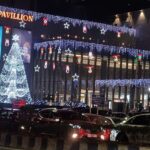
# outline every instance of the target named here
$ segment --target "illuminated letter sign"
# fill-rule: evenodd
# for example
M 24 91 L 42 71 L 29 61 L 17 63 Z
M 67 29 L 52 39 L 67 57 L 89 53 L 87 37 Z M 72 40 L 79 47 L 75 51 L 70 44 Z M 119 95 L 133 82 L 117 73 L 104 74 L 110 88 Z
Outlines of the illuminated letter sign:
M 3 18 L 11 19 L 16 20 L 22 20 L 28 22 L 33 22 L 33 18 L 34 19 L 32 15 L 23 14 L 12 12 L 10 12 L 0 11 L 0 17 Z

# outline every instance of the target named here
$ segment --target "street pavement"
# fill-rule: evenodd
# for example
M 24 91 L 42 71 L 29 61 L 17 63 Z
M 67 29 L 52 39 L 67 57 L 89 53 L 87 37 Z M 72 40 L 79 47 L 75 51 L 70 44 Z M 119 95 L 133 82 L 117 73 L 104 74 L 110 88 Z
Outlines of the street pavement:
M 24 150 L 22 149 L 17 149 L 13 148 L 3 147 L 0 146 L 0 150 Z

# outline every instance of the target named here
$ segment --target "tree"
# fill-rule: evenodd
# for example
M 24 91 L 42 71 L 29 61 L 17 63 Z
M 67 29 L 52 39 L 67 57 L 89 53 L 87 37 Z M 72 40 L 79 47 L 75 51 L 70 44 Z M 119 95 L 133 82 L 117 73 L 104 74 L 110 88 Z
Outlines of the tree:
M 19 39 L 19 37 L 18 35 L 14 35 L 12 40 L 14 41 L 9 52 L 3 67 L 2 70 L 0 77 L 0 102 L 5 103 L 12 103 L 14 99 L 15 100 L 23 99 L 28 103 L 30 103 L 32 100 L 30 93 L 27 79 L 24 66 L 22 57 L 21 48 L 18 43 Z

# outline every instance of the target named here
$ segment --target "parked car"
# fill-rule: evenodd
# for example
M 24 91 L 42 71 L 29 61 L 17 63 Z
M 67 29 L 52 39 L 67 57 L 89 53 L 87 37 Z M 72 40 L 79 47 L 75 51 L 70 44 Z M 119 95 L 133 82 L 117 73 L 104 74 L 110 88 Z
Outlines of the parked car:
M 19 109 L 14 109 L 4 108 L 0 110 L 0 130 L 3 131 L 7 131 L 16 132 L 18 128 L 18 124 L 15 120 L 14 115 L 15 113 L 19 112 Z
M 110 126 L 113 126 L 114 125 L 111 120 L 106 117 L 99 115 L 87 113 L 82 114 L 87 117 L 88 121 L 99 126 L 102 130 L 101 132 L 100 139 L 105 141 L 109 141 L 110 139 Z
M 94 122 L 91 122 L 87 116 L 75 111 L 67 109 L 48 109 L 50 108 L 39 111 L 38 115 L 34 118 L 31 127 L 31 134 L 46 134 L 46 135 L 58 137 L 72 139 L 84 139 L 103 140 L 107 140 L 110 138 L 107 138 L 108 130 L 106 130 L 99 125 Z M 22 127 L 23 131 L 25 128 L 24 126 L 24 128 Z
M 124 142 L 128 143 L 149 144 L 150 144 L 150 113 L 146 113 L 148 114 L 140 114 L 132 117 L 126 120 L 125 120 L 121 123 L 117 125 L 116 124 L 116 128 L 111 130 L 110 139 L 112 141 Z

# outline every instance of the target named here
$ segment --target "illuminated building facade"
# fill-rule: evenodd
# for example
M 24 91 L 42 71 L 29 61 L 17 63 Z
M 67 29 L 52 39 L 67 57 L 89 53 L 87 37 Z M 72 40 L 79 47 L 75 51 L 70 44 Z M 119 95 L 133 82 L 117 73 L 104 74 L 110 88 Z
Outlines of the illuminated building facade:
M 2 21 L 2 27 L 3 31 L 1 51 L 1 58 L 9 51 L 12 42 L 6 34 L 6 27 L 10 28 L 10 37 L 13 33 L 21 35 L 23 40 L 19 43 L 25 50 L 28 49 L 26 57 L 23 59 L 25 67 L 30 90 L 33 101 L 46 99 L 63 103 L 66 101 L 81 101 L 91 106 L 96 105 L 107 108 L 113 108 L 113 110 L 117 110 L 120 105 L 122 110 L 127 107 L 133 108 L 140 102 L 146 107 L 148 104 L 148 91 L 150 72 L 149 74 L 150 66 L 150 52 L 146 50 L 142 50 L 136 49 L 136 30 L 132 28 L 120 27 L 75 19 L 55 16 L 34 12 L 8 8 L 4 7 L 0 7 L 1 12 L 3 12 L 0 16 Z M 26 35 L 28 40 L 27 43 L 22 41 L 26 41 L 23 35 Z M 1 59 L 1 69 L 5 62 Z M 25 19 L 24 20 L 14 19 L 21 17 Z M 19 14 L 18 17 L 11 15 L 12 14 Z M 11 13 L 6 15 L 3 11 Z

